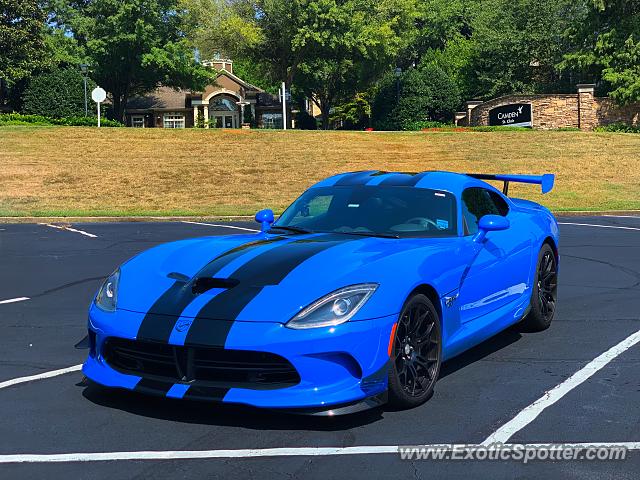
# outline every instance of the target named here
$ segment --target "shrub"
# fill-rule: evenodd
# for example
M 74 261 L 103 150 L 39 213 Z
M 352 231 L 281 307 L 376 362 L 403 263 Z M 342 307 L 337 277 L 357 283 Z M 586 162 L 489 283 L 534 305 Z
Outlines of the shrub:
M 22 112 L 26 114 L 42 115 L 54 118 L 74 117 L 84 115 L 84 93 L 83 76 L 77 68 L 56 69 L 34 76 L 30 81 L 23 95 L 23 103 Z M 95 86 L 94 82 L 89 79 L 87 87 L 88 96 Z M 91 102 L 90 108 L 95 107 L 89 96 L 88 101 Z
M 16 113 L 10 114 L 0 114 L 0 126 L 11 125 L 46 125 L 50 126 L 54 125 L 69 126 L 97 126 L 97 117 L 72 116 L 74 117 L 55 118 L 39 115 L 28 115 Z M 103 118 L 101 120 L 101 126 L 108 127 L 120 127 L 124 125 L 119 122 Z
M 453 128 L 454 125 L 446 123 L 435 121 L 416 121 L 414 122 L 409 122 L 405 123 L 405 130 L 414 131 L 429 129 L 436 129 Z
M 600 132 L 607 132 L 630 133 L 640 133 L 640 126 L 635 126 L 627 124 L 620 122 L 614 123 L 607 125 L 601 126 L 596 128 L 595 131 Z
M 426 122 L 450 122 L 460 101 L 460 92 L 455 82 L 440 68 L 431 63 L 406 71 L 400 79 L 400 88 L 398 100 L 396 79 L 391 75 L 384 78 L 374 98 L 373 109 L 373 117 L 374 125 L 377 129 L 388 130 L 415 130 L 416 126 Z
M 317 121 L 314 117 L 302 109 L 296 116 L 296 128 L 303 130 L 317 130 L 318 126 Z

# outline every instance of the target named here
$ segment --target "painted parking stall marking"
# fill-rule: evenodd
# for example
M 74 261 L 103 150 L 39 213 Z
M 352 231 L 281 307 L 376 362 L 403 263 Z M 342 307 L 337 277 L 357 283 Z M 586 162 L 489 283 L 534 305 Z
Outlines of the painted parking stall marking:
M 260 230 L 242 227 L 235 226 L 231 225 L 217 224 L 208 223 L 191 221 L 182 221 L 182 223 L 189 224 L 207 226 L 222 228 L 232 229 L 244 231 L 255 232 L 260 232 Z
M 71 232 L 76 233 L 92 238 L 97 238 L 97 235 L 81 230 L 73 228 L 68 226 L 43 223 L 39 225 L 41 225 L 61 230 L 63 230 Z
M 528 406 L 512 419 L 489 436 L 483 443 L 486 445 L 496 442 L 506 442 L 516 433 L 521 430 L 533 421 L 541 414 L 543 410 L 557 402 L 569 392 L 587 380 L 596 373 L 621 354 L 627 350 L 640 342 L 640 330 L 639 330 L 597 357 L 575 373 L 566 380 L 547 392 L 540 398 Z
M 389 445 L 377 446 L 272 448 L 260 449 L 164 451 L 133 451 L 49 454 L 20 454 L 0 455 L 0 464 L 13 463 L 46 463 L 91 462 L 145 460 L 184 460 L 207 459 L 250 458 L 265 457 L 332 456 L 387 454 L 399 455 L 402 449 L 441 449 L 446 446 L 442 444 L 427 444 L 415 446 Z M 567 444 L 549 443 L 521 444 L 502 444 L 498 449 L 514 451 L 524 448 L 572 449 L 615 448 L 622 448 L 628 450 L 640 450 L 640 442 L 600 442 L 582 443 Z M 482 444 L 447 444 L 446 448 L 458 450 L 487 448 Z
M 80 371 L 83 365 L 81 364 L 61 369 L 46 372 L 39 374 L 23 377 L 13 379 L 1 382 L 0 383 L 0 389 L 7 388 L 16 385 L 54 377 L 61 375 L 78 371 Z
M 616 229 L 629 230 L 640 231 L 640 228 L 636 227 L 615 226 L 609 225 L 605 225 L 589 224 L 583 223 L 563 222 L 558 222 L 559 225 L 568 225 L 579 226 L 592 227 L 601 228 Z
M 7 304 L 25 301 L 30 299 L 30 297 L 18 297 L 16 298 L 8 299 L 4 300 L 0 300 L 0 304 Z

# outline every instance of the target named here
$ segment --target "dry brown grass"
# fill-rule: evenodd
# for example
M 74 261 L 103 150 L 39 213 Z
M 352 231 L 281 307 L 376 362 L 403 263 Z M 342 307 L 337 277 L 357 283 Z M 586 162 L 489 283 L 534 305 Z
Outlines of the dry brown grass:
M 101 129 L 58 127 L 0 127 L 0 216 L 220 215 L 249 214 L 264 206 L 280 211 L 308 186 L 325 177 L 338 172 L 368 169 L 408 171 L 433 170 L 503 173 L 557 173 L 556 189 L 544 198 L 532 186 L 513 186 L 511 194 L 541 201 L 557 211 L 584 210 L 640 209 L 640 135 L 572 132 L 367 133 L 361 132 L 243 131 L 135 129 Z

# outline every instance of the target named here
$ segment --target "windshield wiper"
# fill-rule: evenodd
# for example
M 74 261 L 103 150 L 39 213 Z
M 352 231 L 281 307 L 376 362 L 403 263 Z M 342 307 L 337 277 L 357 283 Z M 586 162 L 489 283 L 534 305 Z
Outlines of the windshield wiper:
M 379 233 L 371 232 L 353 232 L 339 231 L 335 231 L 335 233 L 350 235 L 363 236 L 381 238 L 392 238 L 396 239 L 400 238 L 400 236 L 396 234 Z
M 287 226 L 282 226 L 274 225 L 269 231 L 270 234 L 272 230 L 281 230 L 290 231 L 295 233 L 304 234 L 313 233 L 312 231 L 297 227 Z

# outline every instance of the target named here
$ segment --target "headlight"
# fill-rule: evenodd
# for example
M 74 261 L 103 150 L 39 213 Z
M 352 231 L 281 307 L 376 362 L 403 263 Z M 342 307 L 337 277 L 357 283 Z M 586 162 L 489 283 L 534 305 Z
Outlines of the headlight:
M 102 310 L 108 312 L 114 312 L 116 309 L 118 289 L 120 274 L 120 270 L 118 269 L 107 278 L 96 295 L 95 302 L 96 306 Z
M 376 290 L 379 284 L 359 284 L 342 288 L 331 293 L 316 301 L 304 309 L 287 322 L 286 326 L 295 329 L 304 329 L 338 325 L 344 323 L 354 316 Z

